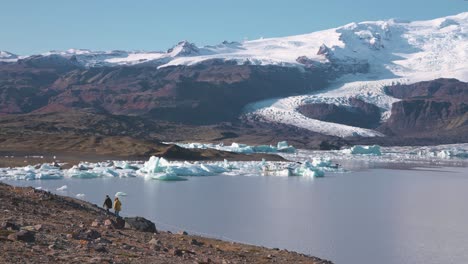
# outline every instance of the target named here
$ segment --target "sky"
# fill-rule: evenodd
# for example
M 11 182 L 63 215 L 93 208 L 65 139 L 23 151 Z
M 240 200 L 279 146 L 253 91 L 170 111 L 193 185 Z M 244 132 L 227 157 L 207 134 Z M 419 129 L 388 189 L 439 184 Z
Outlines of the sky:
M 0 0 L 0 49 L 22 55 L 42 53 L 51 50 L 65 50 L 71 48 L 79 48 L 97 50 L 133 50 L 164 51 L 182 40 L 187 40 L 199 46 L 216 44 L 225 40 L 232 41 L 303 34 L 339 26 L 352 22 L 398 18 L 412 20 L 426 20 L 468 11 L 468 0 L 286 0 L 171 0 L 55 0 Z

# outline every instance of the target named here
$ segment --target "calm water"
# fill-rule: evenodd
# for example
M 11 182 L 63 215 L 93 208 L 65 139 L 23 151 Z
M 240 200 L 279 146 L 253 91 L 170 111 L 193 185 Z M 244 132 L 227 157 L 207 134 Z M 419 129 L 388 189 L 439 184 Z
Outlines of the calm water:
M 123 215 L 140 215 L 156 221 L 159 229 L 174 230 L 183 229 L 188 231 L 241 242 L 299 251 L 331 260 L 337 263 L 376 263 L 380 264 L 427 263 L 468 263 L 468 167 L 446 168 L 386 169 L 370 169 L 340 174 L 327 174 L 325 178 L 310 180 L 298 177 L 220 176 L 191 178 L 184 182 L 170 182 L 148 181 L 139 178 L 117 179 L 72 179 L 37 181 L 11 181 L 7 183 L 19 185 L 41 186 L 53 190 L 63 185 L 68 185 L 68 191 L 59 193 L 73 195 L 84 192 L 86 200 L 100 205 L 106 193 L 112 195 L 119 191 L 127 192 L 128 196 L 123 198 Z

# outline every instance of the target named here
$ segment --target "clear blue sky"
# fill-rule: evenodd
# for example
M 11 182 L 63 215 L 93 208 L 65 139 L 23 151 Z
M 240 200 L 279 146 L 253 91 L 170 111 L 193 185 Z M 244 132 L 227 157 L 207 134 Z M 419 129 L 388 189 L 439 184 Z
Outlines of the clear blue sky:
M 413 20 L 421 20 L 456 14 L 468 11 L 468 1 L 464 0 L 289 0 L 177 0 L 170 1 L 160 0 L 0 0 L 0 49 L 24 55 L 52 50 L 64 50 L 70 48 L 85 48 L 99 50 L 121 49 L 126 50 L 165 50 L 181 40 L 188 40 L 199 45 L 216 44 L 224 40 L 237 41 L 262 37 L 274 37 L 306 33 L 338 26 L 352 22 L 397 18 Z

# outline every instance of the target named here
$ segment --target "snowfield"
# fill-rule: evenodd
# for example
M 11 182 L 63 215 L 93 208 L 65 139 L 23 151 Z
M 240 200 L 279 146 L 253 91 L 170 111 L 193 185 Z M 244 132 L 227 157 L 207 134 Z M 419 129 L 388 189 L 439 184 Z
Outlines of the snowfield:
M 295 36 L 262 39 L 239 42 L 226 42 L 213 46 L 198 47 L 193 43 L 182 41 L 166 52 L 124 51 L 98 51 L 82 50 L 52 51 L 42 55 L 59 55 L 75 59 L 79 63 L 87 67 L 142 64 L 149 63 L 162 67 L 173 65 L 191 65 L 211 59 L 231 60 L 241 64 L 246 63 L 258 65 L 278 65 L 290 67 L 305 67 L 297 59 L 302 56 L 310 60 L 322 64 L 332 59 L 343 62 L 356 61 L 369 63 L 369 73 L 346 75 L 335 80 L 327 90 L 307 95 L 261 101 L 247 106 L 245 111 L 247 115 L 254 115 L 264 120 L 296 126 L 320 133 L 342 137 L 355 136 L 372 137 L 384 135 L 376 131 L 310 119 L 297 112 L 296 108 L 302 104 L 319 102 L 346 105 L 349 98 L 355 97 L 376 105 L 383 110 L 382 119 L 388 119 L 392 103 L 398 100 L 384 94 L 383 87 L 396 83 L 409 83 L 432 80 L 438 78 L 454 78 L 468 82 L 468 31 L 468 11 L 457 15 L 444 17 L 431 20 L 414 22 L 392 19 L 384 21 L 373 21 L 347 24 L 341 27 Z M 6 52 L 0 52 L 0 61 L 11 62 L 23 57 Z

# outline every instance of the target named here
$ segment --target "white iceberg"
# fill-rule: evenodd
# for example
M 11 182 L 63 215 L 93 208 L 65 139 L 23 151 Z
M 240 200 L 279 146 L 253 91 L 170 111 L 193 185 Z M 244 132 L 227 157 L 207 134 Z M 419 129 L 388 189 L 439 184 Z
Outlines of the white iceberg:
M 66 185 L 64 185 L 56 189 L 58 191 L 64 191 L 68 189 L 68 186 Z
M 316 167 L 312 164 L 310 162 L 306 161 L 294 170 L 294 174 L 300 176 L 316 178 L 317 177 L 324 177 L 325 174 L 324 171 Z
M 352 148 L 342 150 L 342 152 L 346 154 L 363 155 L 374 155 L 378 156 L 382 155 L 381 151 L 380 146 L 376 145 L 370 146 L 365 146 L 358 145 L 351 147 Z
M 296 150 L 293 146 L 287 145 L 289 144 L 285 141 L 282 141 L 277 143 L 277 151 L 279 152 L 292 153 L 296 152 Z

